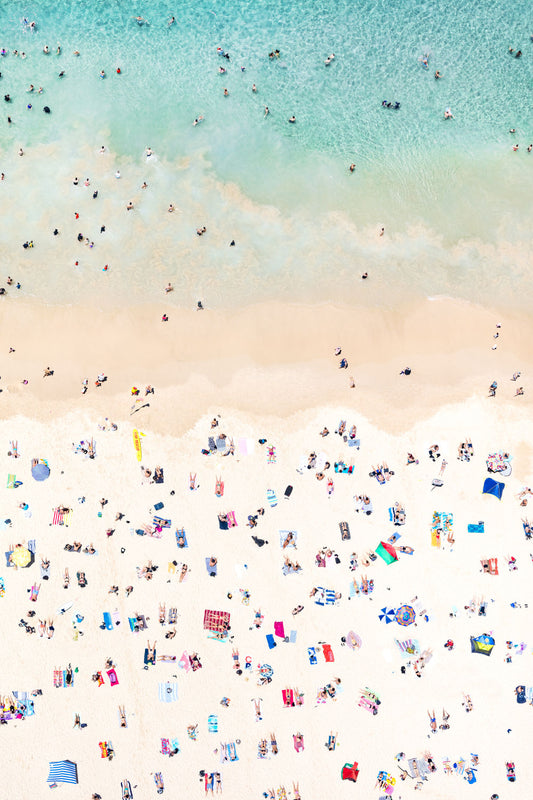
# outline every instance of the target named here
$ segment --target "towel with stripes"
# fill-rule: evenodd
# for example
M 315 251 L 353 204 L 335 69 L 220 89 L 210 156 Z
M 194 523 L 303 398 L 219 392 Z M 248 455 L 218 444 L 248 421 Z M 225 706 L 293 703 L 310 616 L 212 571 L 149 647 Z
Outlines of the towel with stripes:
M 174 682 L 160 682 L 159 685 L 159 701 L 167 703 L 174 702 L 178 700 L 178 684 Z

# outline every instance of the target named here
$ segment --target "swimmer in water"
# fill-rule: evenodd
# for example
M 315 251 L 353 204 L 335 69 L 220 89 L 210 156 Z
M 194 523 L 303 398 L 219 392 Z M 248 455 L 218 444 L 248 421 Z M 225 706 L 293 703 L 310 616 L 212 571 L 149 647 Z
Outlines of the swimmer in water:
M 269 109 L 266 105 L 264 111 L 264 117 L 267 117 L 270 113 Z
M 145 150 L 147 159 L 153 155 L 153 152 L 150 146 L 147 146 L 146 151 Z
M 442 76 L 438 70 L 436 70 L 435 75 L 434 74 L 435 79 L 439 79 L 443 77 Z
M 292 124 L 294 124 L 296 121 L 296 119 L 294 115 L 293 116 L 289 118 L 288 122 Z
M 454 119 L 454 117 L 452 113 L 450 108 L 446 108 L 444 114 L 444 119 Z
M 49 54 L 50 50 L 48 45 L 45 45 L 43 48 L 43 53 L 45 54 Z
M 199 123 L 203 121 L 204 117 L 202 116 L 200 116 L 194 120 L 193 125 L 194 126 L 198 125 Z
M 168 26 L 170 26 L 176 22 L 174 15 L 168 22 Z
M 105 77 L 105 71 L 103 70 L 101 70 L 99 74 L 100 78 L 104 79 Z

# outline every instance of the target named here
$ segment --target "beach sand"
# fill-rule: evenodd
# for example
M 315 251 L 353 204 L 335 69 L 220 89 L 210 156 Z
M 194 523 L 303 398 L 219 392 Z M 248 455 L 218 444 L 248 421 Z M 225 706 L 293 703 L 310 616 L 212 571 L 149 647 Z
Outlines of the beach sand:
M 5 568 L 0 627 L 5 646 L 1 695 L 43 689 L 34 699 L 35 716 L 7 723 L 12 763 L 4 763 L 3 784 L 6 795 L 44 796 L 49 761 L 71 759 L 78 764 L 79 786 L 62 785 L 61 797 L 120 797 L 120 781 L 129 779 L 137 798 L 155 794 L 153 773 L 161 770 L 168 795 L 204 796 L 199 770 L 220 771 L 226 797 L 259 797 L 267 790 L 298 782 L 302 798 L 380 796 L 375 777 L 382 769 L 397 779 L 393 797 L 414 797 L 416 779 L 401 782 L 395 754 L 421 759 L 427 750 L 438 768 L 422 789 L 433 798 L 506 796 L 506 761 L 515 761 L 519 784 L 532 780 L 526 736 L 529 707 L 515 705 L 514 686 L 527 682 L 529 609 L 509 606 L 528 603 L 531 562 L 520 519 L 528 513 L 514 497 L 532 478 L 532 431 L 528 394 L 513 398 L 518 384 L 509 380 L 514 370 L 528 372 L 527 321 L 500 319 L 495 313 L 442 299 L 406 314 L 336 308 L 260 307 L 229 313 L 168 309 L 169 323 L 160 322 L 162 307 L 110 314 L 93 310 L 5 305 L 0 340 L 16 351 L 2 357 L 0 455 L 4 476 L 15 473 L 22 486 L 2 491 L 2 517 L 13 522 L 1 532 L 5 546 L 36 540 L 36 563 L 27 569 Z M 514 456 L 502 499 L 481 494 L 488 454 L 502 450 Z M 388 566 L 379 558 L 365 568 L 360 560 L 396 531 L 415 552 Z M 187 672 L 175 662 L 142 668 L 146 641 L 157 641 L 157 655 L 199 654 L 203 669 Z M 231 642 L 209 640 L 202 624 L 205 608 L 231 612 Z M 393 640 L 410 638 L 434 652 L 418 679 Z M 432 512 L 452 513 L 455 544 L 431 547 Z M 412 603 L 418 597 L 416 627 L 380 622 L 379 610 Z M 54 619 L 54 639 L 26 634 L 18 624 L 32 606 L 38 619 Z M 468 787 L 462 774 L 445 775 L 443 760 L 471 762 L 471 753 L 479 755 L 475 785 Z M 171 524 L 158 539 L 133 532 L 151 521 L 157 501 Z M 209 436 L 223 432 L 235 442 L 235 455 L 204 455 Z M 177 637 L 166 641 L 157 613 L 161 602 L 178 611 Z M 470 653 L 470 636 L 492 633 L 496 644 L 491 657 Z M 98 687 L 90 679 L 112 657 L 120 685 Z M 268 650 L 266 638 L 279 620 L 297 639 Z M 318 606 L 309 595 L 314 586 L 342 593 L 337 606 Z M 312 451 L 332 463 L 322 482 L 305 466 Z M 358 450 L 334 433 L 341 418 L 357 426 Z M 76 667 L 73 688 L 53 688 L 53 670 Z M 439 725 L 443 707 L 450 715 L 450 729 L 431 734 L 426 711 L 435 709 Z M 357 704 L 366 686 L 381 697 L 377 717 Z M 160 703 L 157 685 L 167 680 L 178 682 L 178 701 Z M 304 692 L 303 707 L 283 708 L 282 690 L 290 686 Z M 31 476 L 31 458 L 46 458 L 51 476 L 38 484 Z M 337 699 L 316 704 L 317 689 L 341 677 Z M 280 753 L 257 759 L 258 741 L 275 733 Z M 338 554 L 341 564 L 318 568 L 314 557 L 326 545 Z M 53 509 L 61 504 L 74 510 L 69 527 L 52 525 Z M 374 592 L 349 598 L 352 579 L 374 579 Z M 357 786 L 341 781 L 341 766 L 358 761 L 360 771 Z M 388 510 L 398 500 L 406 507 L 406 526 L 393 527 Z M 385 461 L 395 473 L 383 487 L 368 473 Z M 149 617 L 148 630 L 132 634 L 127 621 L 134 611 Z M 238 762 L 220 763 L 221 743 L 237 741 Z M 179 739 L 180 752 L 170 760 L 160 753 L 160 738 Z M 368 494 L 375 510 L 370 517 L 355 512 L 354 496 Z M 137 411 L 131 389 L 150 383 L 155 389 Z M 298 530 L 297 550 L 280 548 L 280 530 Z M 121 622 L 113 631 L 101 630 L 102 612 L 118 610 Z M 468 436 L 476 452 L 469 463 L 457 460 L 457 447 Z M 149 483 L 139 465 L 164 468 L 164 484 Z M 232 668 L 232 647 L 253 665 L 239 677 Z M 95 545 L 96 555 L 64 551 L 64 544 L 75 541 Z M 234 510 L 238 527 L 220 531 L 217 514 Z M 166 567 L 173 559 L 191 568 L 182 584 Z M 258 665 L 268 663 L 275 670 L 270 685 L 258 686 Z M 480 559 L 498 557 L 499 576 L 481 574 Z M 355 651 L 340 643 L 351 629 L 361 637 L 362 647 Z M 135 574 L 150 559 L 159 568 L 150 582 Z M 282 575 L 284 554 L 302 565 L 299 574 Z M 99 741 L 111 741 L 116 754 L 112 762 L 100 758 Z M 474 598 L 486 600 L 486 617 L 464 610 Z M 131 434 L 135 425 L 141 433 L 142 462 L 137 461 Z M 95 438 L 95 460 L 72 448 Z M 50 580 L 39 581 L 40 557 L 51 560 Z M 340 371 L 333 350 L 339 344 L 350 364 Z M 334 474 L 338 459 L 354 465 L 354 474 Z M 177 549 L 174 531 L 186 529 L 188 549 Z M 218 558 L 218 576 L 207 575 L 205 557 Z M 335 662 L 326 664 L 320 642 L 332 644 Z M 247 516 L 265 507 L 253 532 L 246 526 Z M 292 736 L 303 732 L 306 750 L 296 754 Z M 340 521 L 349 521 L 352 540 L 341 542 Z M 219 734 L 208 732 L 208 715 L 218 715 Z M 119 726 L 118 704 L 126 706 L 128 729 Z M 485 533 L 467 533 L 467 525 L 484 520 Z M 82 636 L 74 640 L 73 614 L 80 614 Z M 324 746 L 331 731 L 339 736 L 334 753 Z M 29 602 L 27 590 L 41 582 L 37 603 Z M 462 693 L 470 694 L 475 711 L 465 714 Z M 253 698 L 261 698 L 262 720 L 255 722 Z M 198 741 L 187 739 L 186 726 L 198 724 Z M 217 475 L 224 480 L 224 498 L 214 495 Z M 440 445 L 441 459 L 430 461 L 427 448 Z M 443 486 L 431 488 L 445 458 Z M 18 441 L 19 459 L 7 456 L 11 440 Z M 309 664 L 307 647 L 317 647 L 317 665 Z M 197 473 L 198 491 L 189 491 L 189 473 Z M 517 557 L 518 571 L 509 571 L 505 556 Z M 265 616 L 261 629 L 253 627 L 257 608 Z M 495 398 L 486 398 L 493 379 L 500 384 Z M 251 454 L 242 454 L 242 439 L 255 443 Z M 98 389 L 93 383 L 100 370 L 109 377 Z M 88 727 L 72 730 L 75 712 Z M 266 490 L 274 489 L 278 505 L 270 507 Z M 69 567 L 70 587 L 63 589 L 63 568 Z M 259 549 L 251 539 L 252 533 L 269 542 Z M 86 573 L 87 587 L 78 586 L 76 572 Z M 420 464 L 406 465 L 406 453 L 414 453 Z M 358 569 L 350 571 L 351 553 L 358 553 Z M 276 463 L 269 463 L 268 446 L 275 446 Z M 327 478 L 334 479 L 334 493 L 328 498 Z M 82 396 L 81 381 L 88 377 L 90 389 Z M 63 616 L 57 612 L 66 602 L 74 604 Z M 506 650 L 506 640 L 527 647 Z M 119 586 L 119 596 L 107 594 L 111 584 Z M 450 637 L 456 645 L 450 653 L 443 645 Z M 250 593 L 249 605 L 243 604 L 241 590 Z M 46 365 L 55 375 L 42 378 Z M 409 364 L 411 376 L 398 375 Z

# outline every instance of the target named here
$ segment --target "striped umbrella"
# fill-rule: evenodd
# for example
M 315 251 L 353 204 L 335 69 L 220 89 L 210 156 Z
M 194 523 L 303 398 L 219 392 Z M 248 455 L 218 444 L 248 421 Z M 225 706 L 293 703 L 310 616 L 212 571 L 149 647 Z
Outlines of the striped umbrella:
M 387 624 L 391 623 L 395 617 L 395 609 L 385 607 L 381 609 L 379 616 L 379 621 L 383 621 Z
M 407 605 L 403 605 L 397 609 L 395 617 L 396 621 L 399 625 L 408 626 L 415 622 L 416 617 L 416 613 L 412 606 Z

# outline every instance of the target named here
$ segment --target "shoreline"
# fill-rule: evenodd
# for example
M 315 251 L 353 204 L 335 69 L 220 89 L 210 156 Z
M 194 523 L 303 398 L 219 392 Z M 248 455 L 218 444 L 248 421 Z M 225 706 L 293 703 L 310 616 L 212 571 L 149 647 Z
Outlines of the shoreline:
M 155 431 L 182 434 L 201 416 L 222 407 L 246 413 L 288 417 L 302 410 L 330 406 L 354 406 L 376 426 L 394 433 L 405 429 L 443 406 L 474 396 L 486 397 L 491 381 L 499 382 L 498 403 L 503 395 L 510 402 L 518 385 L 508 380 L 516 370 L 526 374 L 532 360 L 527 346 L 533 325 L 519 313 L 512 319 L 461 301 L 440 298 L 397 311 L 358 309 L 328 305 L 262 304 L 231 312 L 170 309 L 168 323 L 160 320 L 165 304 L 109 312 L 77 307 L 50 308 L 36 303 L 5 304 L 0 324 L 0 336 L 5 349 L 1 362 L 0 401 L 4 418 L 20 414 L 42 420 L 65 414 L 77 397 L 76 407 L 111 417 L 126 417 L 132 404 L 131 387 L 155 386 L 151 406 L 136 415 Z M 334 347 L 341 346 L 349 368 L 339 369 Z M 526 384 L 525 395 L 515 400 L 522 408 L 531 406 Z M 103 372 L 109 379 L 98 388 L 94 387 L 97 374 Z M 88 379 L 89 391 L 82 397 L 82 380 Z M 413 372 L 409 377 L 398 374 L 408 365 Z M 54 376 L 42 378 L 47 365 L 54 371 Z M 353 375 L 355 390 L 349 387 Z

